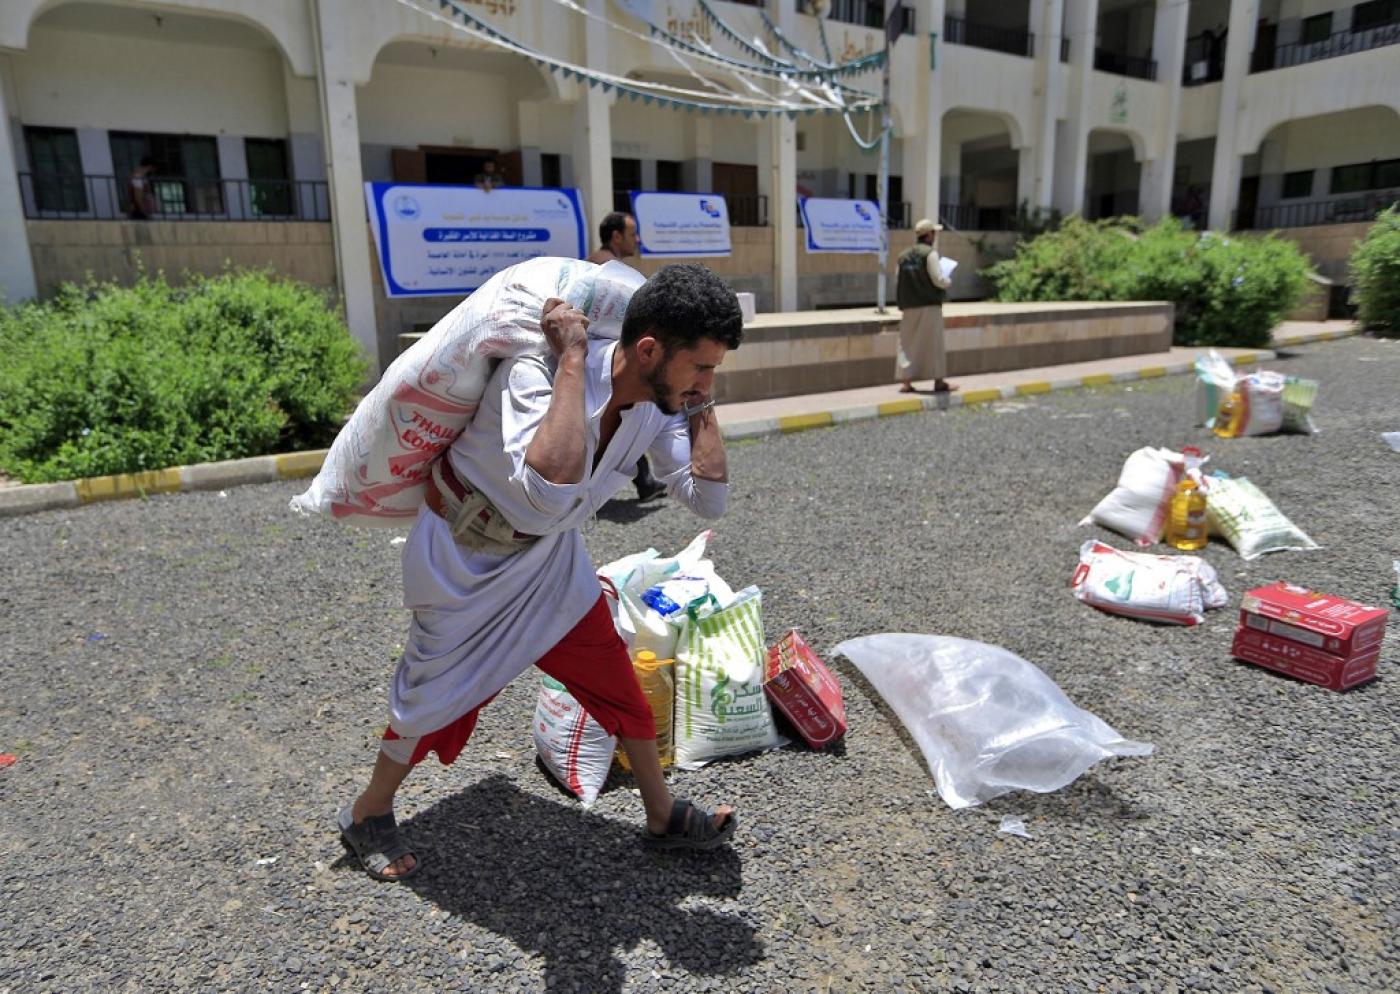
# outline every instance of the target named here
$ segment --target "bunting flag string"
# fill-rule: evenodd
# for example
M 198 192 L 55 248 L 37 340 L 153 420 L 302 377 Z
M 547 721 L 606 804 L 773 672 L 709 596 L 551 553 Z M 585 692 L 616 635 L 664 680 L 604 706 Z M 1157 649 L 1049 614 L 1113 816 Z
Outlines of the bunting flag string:
M 863 94 L 857 108 L 849 104 L 842 97 L 861 93 L 830 80 L 825 87 L 833 102 L 800 106 L 778 99 L 760 100 L 739 94 L 723 96 L 603 73 L 559 59 L 521 43 L 465 9 L 458 0 L 437 0 L 437 7 L 460 19 L 462 23 L 425 8 L 413 0 L 397 0 L 400 4 L 480 40 L 523 57 L 532 63 L 566 79 L 585 83 L 591 90 L 602 86 L 605 93 L 615 92 L 632 100 L 691 112 L 742 115 L 747 119 L 782 114 L 794 121 L 798 116 L 819 113 L 848 113 L 852 110 L 877 110 L 880 101 Z M 700 50 L 696 54 L 713 58 Z

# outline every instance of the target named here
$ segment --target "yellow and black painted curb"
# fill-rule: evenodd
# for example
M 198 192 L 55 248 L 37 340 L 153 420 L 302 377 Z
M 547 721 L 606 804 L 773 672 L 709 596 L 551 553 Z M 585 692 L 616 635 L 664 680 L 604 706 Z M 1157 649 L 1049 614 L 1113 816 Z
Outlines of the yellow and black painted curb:
M 55 483 L 23 485 L 0 488 L 0 517 L 81 506 L 100 501 L 144 497 L 155 494 L 225 489 L 237 485 L 312 477 L 318 472 L 328 450 L 322 450 L 263 456 Z M 965 391 L 948 395 L 924 395 L 822 412 L 800 414 L 722 425 L 722 435 L 729 441 L 792 433 L 856 421 L 983 404 L 1068 389 L 1105 386 L 1191 372 L 1194 363 L 1177 363 L 1115 373 L 1100 373 L 1053 381 L 1041 380 L 1014 382 L 997 388 Z M 1358 333 L 1355 327 L 1292 337 L 1276 345 L 1284 348 L 1349 337 Z M 1275 352 L 1263 350 L 1232 357 L 1232 364 L 1243 367 L 1275 358 Z

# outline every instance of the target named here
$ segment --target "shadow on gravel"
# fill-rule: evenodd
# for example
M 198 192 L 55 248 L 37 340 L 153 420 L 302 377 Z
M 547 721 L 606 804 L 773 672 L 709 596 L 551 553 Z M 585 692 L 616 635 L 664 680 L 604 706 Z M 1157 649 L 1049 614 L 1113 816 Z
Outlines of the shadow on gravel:
M 663 498 L 644 503 L 636 499 L 615 499 L 605 503 L 596 513 L 597 518 L 613 523 L 628 524 L 640 521 L 659 511 L 665 506 L 667 498 Z
M 739 857 L 729 846 L 710 853 L 654 853 L 641 848 L 641 803 L 635 824 L 624 824 L 528 794 L 499 774 L 438 803 L 403 823 L 409 843 L 425 856 L 422 872 L 404 884 L 450 913 L 497 934 L 546 960 L 546 989 L 621 994 L 626 972 L 614 953 L 649 939 L 658 944 L 670 961 L 697 975 L 734 974 L 762 960 L 764 952 L 751 924 L 703 907 L 680 907 L 694 897 L 736 897 L 743 883 Z

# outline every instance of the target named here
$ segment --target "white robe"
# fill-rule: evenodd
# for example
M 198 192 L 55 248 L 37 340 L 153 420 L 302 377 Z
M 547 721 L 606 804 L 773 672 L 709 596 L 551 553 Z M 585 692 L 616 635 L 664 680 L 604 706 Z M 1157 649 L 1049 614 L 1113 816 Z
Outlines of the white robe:
M 473 421 L 446 453 L 456 474 L 485 494 L 518 531 L 543 536 L 523 551 L 508 557 L 474 552 L 457 545 L 444 519 L 422 507 L 402 552 L 405 606 L 414 611 L 409 636 L 390 688 L 391 727 L 402 737 L 420 736 L 443 727 L 491 697 L 562 639 L 594 604 L 602 591 L 579 529 L 607 500 L 630 483 L 638 460 L 645 453 L 671 496 L 705 518 L 719 518 L 727 504 L 728 484 L 692 477 L 688 421 L 681 415 L 668 416 L 652 403 L 639 403 L 621 412 L 621 423 L 595 468 L 601 414 L 612 396 L 611 369 L 616 342 L 590 340 L 584 393 L 587 422 L 586 479 L 574 484 L 552 484 L 525 464 L 526 449 L 550 404 L 555 362 L 535 355 L 502 361 L 492 376 Z

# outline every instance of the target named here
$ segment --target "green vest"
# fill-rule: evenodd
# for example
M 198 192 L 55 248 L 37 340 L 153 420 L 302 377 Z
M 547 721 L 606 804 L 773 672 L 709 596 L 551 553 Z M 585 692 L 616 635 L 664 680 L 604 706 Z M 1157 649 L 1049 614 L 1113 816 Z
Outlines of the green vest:
M 946 292 L 934 283 L 927 270 L 927 258 L 934 250 L 929 244 L 917 243 L 900 255 L 898 260 L 896 302 L 901 310 L 916 307 L 941 305 L 946 300 Z

